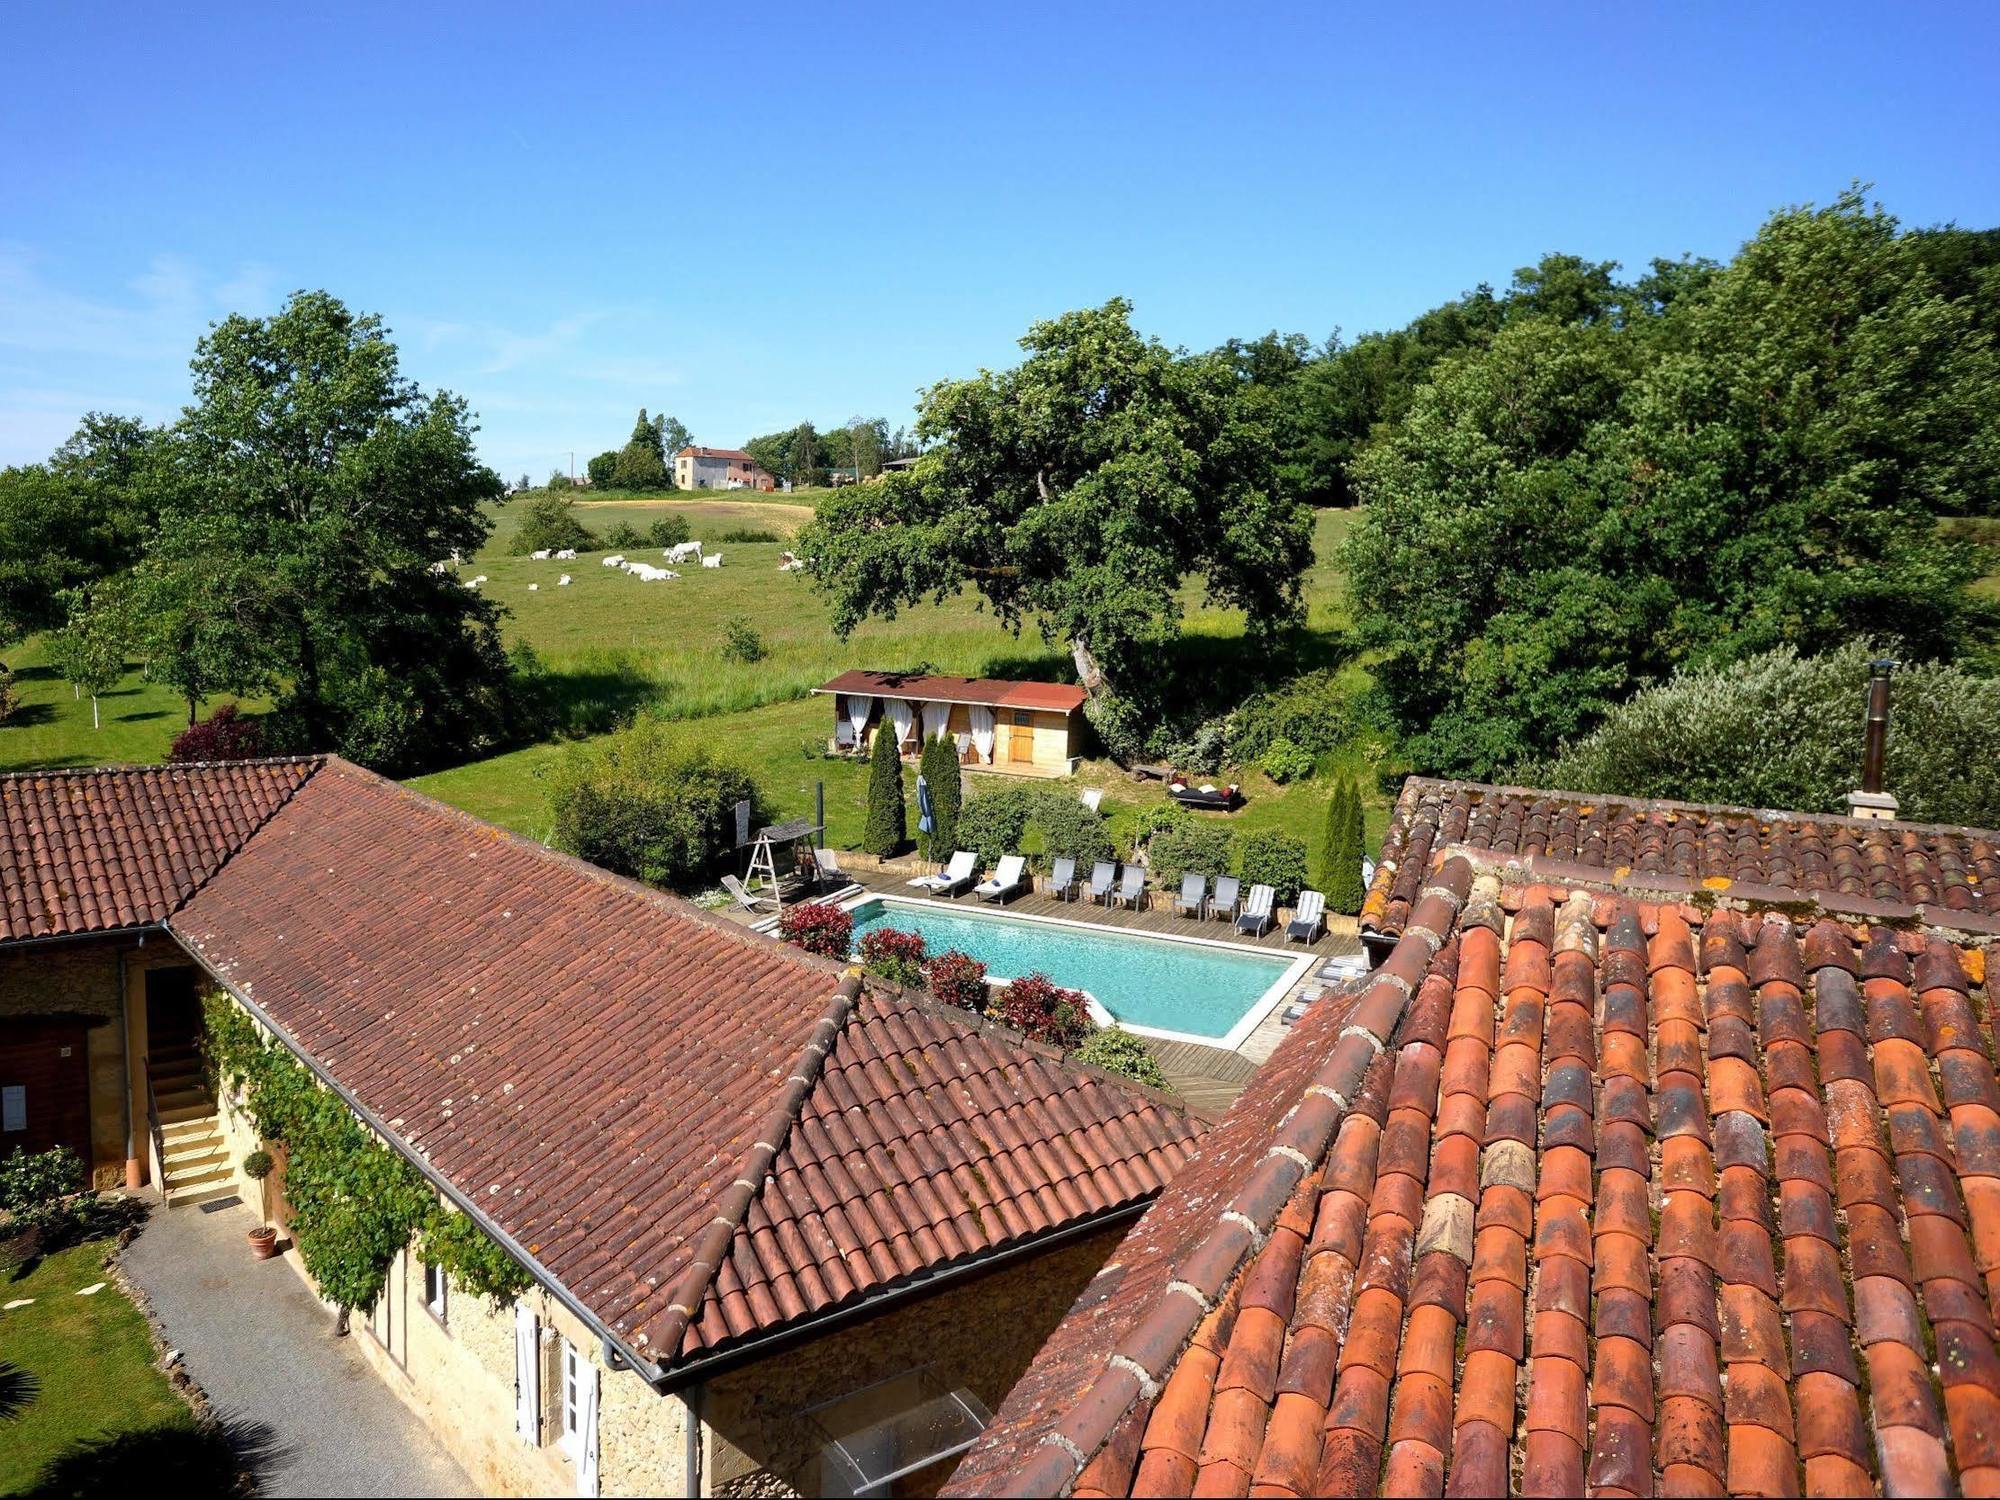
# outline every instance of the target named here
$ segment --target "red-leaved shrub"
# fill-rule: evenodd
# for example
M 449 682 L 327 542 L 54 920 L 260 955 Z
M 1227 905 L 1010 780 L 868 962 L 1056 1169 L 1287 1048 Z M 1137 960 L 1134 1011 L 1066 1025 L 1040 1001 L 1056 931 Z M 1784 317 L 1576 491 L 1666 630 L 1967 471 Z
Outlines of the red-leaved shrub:
M 860 961 L 869 972 L 903 986 L 913 986 L 922 981 L 926 952 L 925 941 L 921 935 L 892 928 L 873 928 L 863 934 L 859 946 Z
M 995 999 L 986 1014 L 1034 1039 L 1068 1050 L 1085 1041 L 1096 1029 L 1082 993 L 1057 986 L 1043 974 L 1033 973 L 1013 980 Z
M 799 946 L 809 953 L 836 959 L 845 959 L 850 956 L 853 922 L 852 915 L 833 903 L 809 902 L 786 908 L 780 916 L 779 931 L 783 939 Z
M 924 969 L 924 975 L 932 998 L 942 1003 L 979 1014 L 985 1012 L 988 996 L 985 964 L 960 951 L 950 950 L 929 960 Z
M 261 730 L 258 720 L 240 717 L 238 705 L 232 702 L 219 705 L 208 719 L 189 726 L 173 740 L 168 756 L 171 763 L 228 761 L 252 759 L 261 755 Z

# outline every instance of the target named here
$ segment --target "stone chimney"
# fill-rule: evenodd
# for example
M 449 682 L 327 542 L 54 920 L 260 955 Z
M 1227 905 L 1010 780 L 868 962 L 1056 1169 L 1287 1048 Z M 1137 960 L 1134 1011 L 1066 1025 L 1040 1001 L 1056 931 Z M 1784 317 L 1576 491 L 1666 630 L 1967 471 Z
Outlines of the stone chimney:
M 1885 659 L 1878 659 L 1870 663 L 1866 718 L 1862 786 L 1846 796 L 1851 815 L 1858 818 L 1883 820 L 1894 819 L 1899 811 L 1896 798 L 1885 790 L 1884 779 L 1890 696 L 1890 675 L 1898 663 Z

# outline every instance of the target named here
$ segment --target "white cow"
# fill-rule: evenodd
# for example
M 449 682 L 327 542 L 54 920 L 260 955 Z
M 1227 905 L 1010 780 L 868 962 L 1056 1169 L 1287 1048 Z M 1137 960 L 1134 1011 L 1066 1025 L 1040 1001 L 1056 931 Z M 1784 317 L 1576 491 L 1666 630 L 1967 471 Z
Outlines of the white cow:
M 702 556 L 702 544 L 696 539 L 666 548 L 663 555 L 669 563 L 685 562 L 689 560 L 698 559 Z
M 551 549 L 544 548 L 538 550 L 532 551 L 530 555 L 532 560 L 546 560 L 550 558 L 551 554 Z
M 572 583 L 571 575 L 567 574 L 562 574 L 558 580 L 558 586 L 568 586 Z
M 557 550 L 554 554 L 554 557 L 559 560 L 574 560 L 577 556 L 577 552 L 574 548 Z
M 624 560 L 623 554 L 613 554 L 606 557 L 602 560 L 602 565 L 608 567 L 618 567 Z
M 705 569 L 719 569 L 722 565 L 723 559 L 721 553 L 702 555 L 701 564 Z
M 532 583 L 528 585 L 528 591 L 533 592 L 539 590 L 539 583 Z
M 434 575 L 443 575 L 449 572 L 450 564 L 443 562 L 436 562 L 428 566 L 428 572 Z

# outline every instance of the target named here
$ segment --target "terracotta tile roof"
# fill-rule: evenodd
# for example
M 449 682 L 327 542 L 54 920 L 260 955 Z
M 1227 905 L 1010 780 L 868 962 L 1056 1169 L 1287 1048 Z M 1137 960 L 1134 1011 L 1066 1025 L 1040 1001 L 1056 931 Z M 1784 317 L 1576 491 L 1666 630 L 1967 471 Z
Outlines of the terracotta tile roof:
M 1127 1240 L 1171 1252 L 1172 1270 L 1151 1263 L 1058 1330 L 947 1490 L 983 1494 L 1798 1494 L 1979 1494 L 2000 1492 L 2000 1102 L 1986 976 L 2000 951 L 1938 926 L 1836 921 L 1815 909 L 1726 910 L 1710 902 L 1641 901 L 1619 879 L 1561 886 L 1484 874 L 1450 851 L 1383 970 L 1349 1003 L 1316 1006 L 1272 1056 L 1288 1080 L 1275 1096 L 1255 1084 Z M 1234 1171 L 1209 1171 L 1211 1150 L 1232 1142 Z
M 1954 911 L 2000 915 L 2000 833 L 1970 828 L 1861 820 L 1848 817 L 1594 796 L 1410 777 L 1397 803 L 1362 915 L 1362 926 L 1392 934 L 1401 930 L 1431 852 L 1454 844 L 1511 855 L 1540 856 L 1603 869 L 1678 876 L 1716 888 L 1750 883 L 1777 891 L 1831 892 Z
M 1175 1108 L 910 1001 L 865 993 L 839 968 L 465 815 L 333 758 L 167 924 L 188 952 L 318 1065 L 382 1129 L 413 1151 L 637 1358 L 659 1369 L 719 1342 L 828 1309 L 895 1279 L 1145 1199 L 1165 1181 L 1195 1129 Z
M 935 1270 L 1138 1201 L 1158 1192 L 1186 1158 L 1199 1132 L 1177 1107 L 1141 1090 L 1061 1061 L 1060 1054 L 926 1001 L 863 993 L 749 1210 L 687 1343 L 691 1352 L 835 1308 L 920 1271 Z
M 813 690 L 818 693 L 863 694 L 900 698 L 1070 713 L 1080 709 L 1087 697 L 1082 688 L 1072 685 L 1042 682 L 878 672 L 853 668 Z
M 0 942 L 107 931 L 159 922 L 207 879 L 317 770 L 316 759 L 290 759 L 118 769 L 34 772 L 0 775 Z
M 745 451 L 696 446 L 689 446 L 677 451 L 675 457 L 688 456 L 699 458 L 723 459 L 744 464 L 754 464 L 755 460 Z

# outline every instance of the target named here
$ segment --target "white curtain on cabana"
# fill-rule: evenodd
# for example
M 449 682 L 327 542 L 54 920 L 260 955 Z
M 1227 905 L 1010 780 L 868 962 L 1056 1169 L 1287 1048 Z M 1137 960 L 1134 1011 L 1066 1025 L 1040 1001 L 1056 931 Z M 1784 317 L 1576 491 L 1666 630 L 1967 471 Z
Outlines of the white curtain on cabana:
M 869 695 L 848 694 L 846 699 L 847 719 L 852 731 L 852 743 L 858 748 L 874 706 L 874 698 Z
M 995 740 L 995 714 L 993 708 L 982 706 L 972 706 L 969 710 L 974 743 L 982 763 L 991 763 Z
M 887 711 L 895 731 L 899 749 L 910 741 L 916 715 L 914 706 L 910 701 L 892 698 L 887 700 Z
M 923 733 L 925 741 L 946 734 L 952 705 L 946 702 L 926 701 L 922 707 Z

